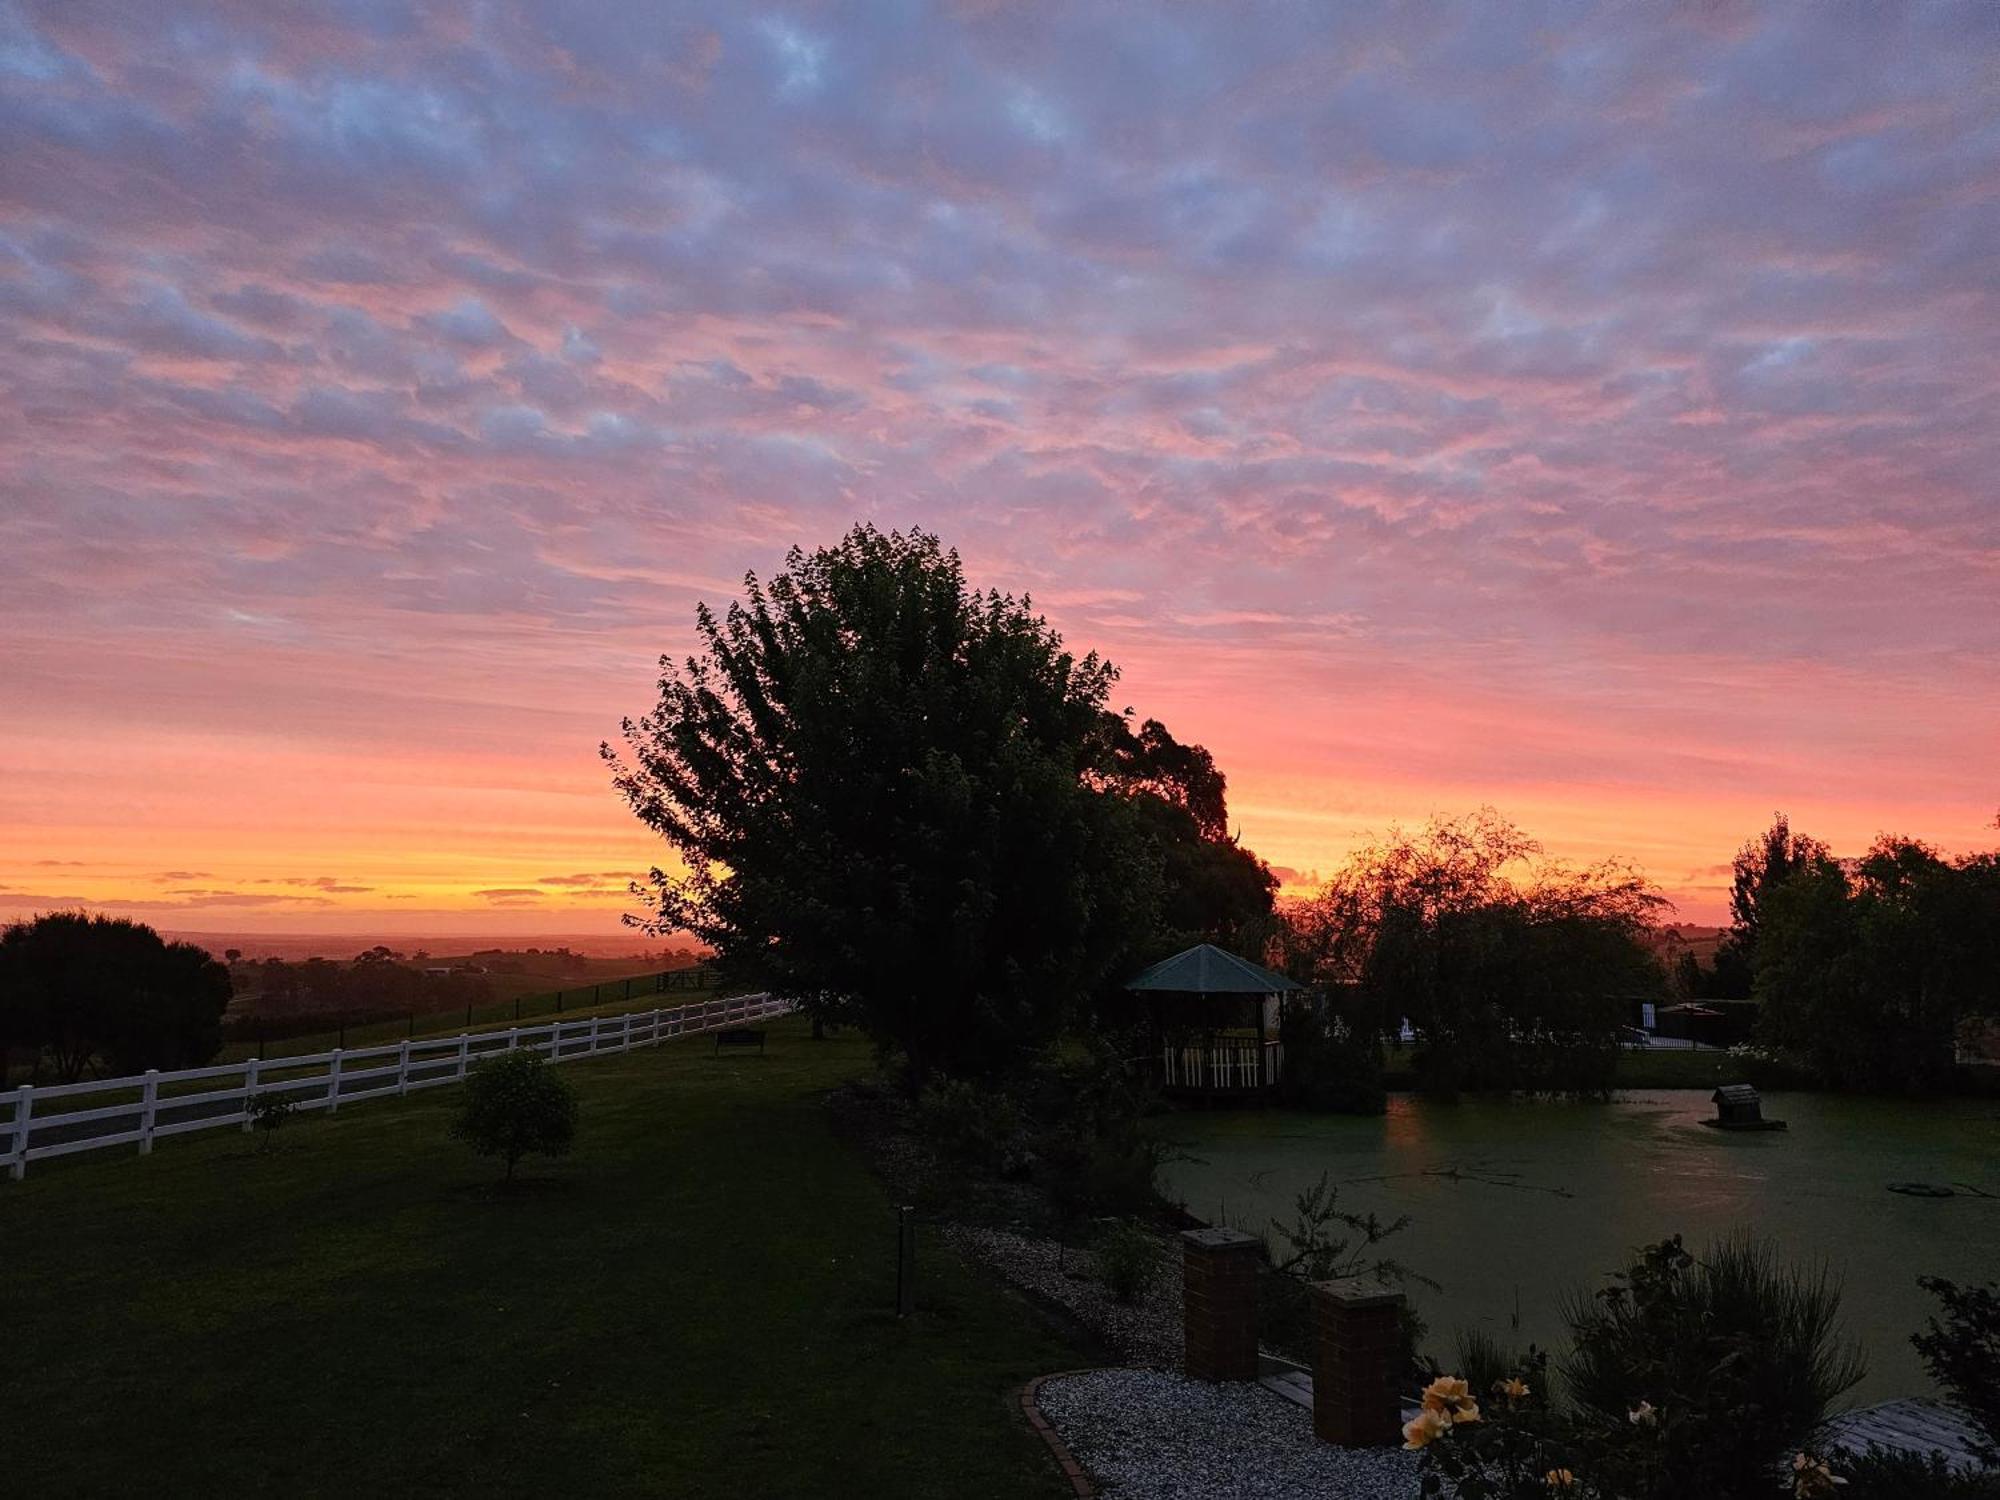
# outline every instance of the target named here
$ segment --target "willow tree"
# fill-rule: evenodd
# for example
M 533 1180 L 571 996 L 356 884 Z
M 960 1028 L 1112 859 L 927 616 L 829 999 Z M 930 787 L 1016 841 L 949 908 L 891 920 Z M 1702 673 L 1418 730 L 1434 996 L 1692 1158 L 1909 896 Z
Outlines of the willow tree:
M 1461 819 L 1435 819 L 1416 835 L 1399 830 L 1354 854 L 1347 866 L 1294 915 L 1294 965 L 1336 982 L 1371 1026 L 1391 1027 L 1408 1017 L 1420 1037 L 1415 1063 L 1426 1088 L 1447 1094 L 1461 1087 L 1512 1087 L 1589 1093 L 1607 1088 L 1616 1062 L 1619 1027 L 1633 998 L 1659 996 L 1665 979 L 1646 942 L 1648 928 L 1667 903 L 1642 875 L 1617 861 L 1575 869 L 1543 858 L 1540 845 L 1488 808 Z
M 997 1071 L 1043 1047 L 1151 923 L 1159 877 L 1128 801 L 1103 784 L 1106 702 L 1117 671 L 1094 654 L 1075 656 L 1025 599 L 968 588 L 958 557 L 924 532 L 885 533 L 864 524 L 832 548 L 793 552 L 768 584 L 748 575 L 742 597 L 719 616 L 704 604 L 695 615 L 699 649 L 679 664 L 663 658 L 657 706 L 624 726 L 625 750 L 603 747 L 617 787 L 638 817 L 671 845 L 681 868 L 651 871 L 643 927 L 656 935 L 685 930 L 713 947 L 730 977 L 796 996 L 817 1015 L 860 1023 L 882 1046 L 905 1054 L 913 1076 Z

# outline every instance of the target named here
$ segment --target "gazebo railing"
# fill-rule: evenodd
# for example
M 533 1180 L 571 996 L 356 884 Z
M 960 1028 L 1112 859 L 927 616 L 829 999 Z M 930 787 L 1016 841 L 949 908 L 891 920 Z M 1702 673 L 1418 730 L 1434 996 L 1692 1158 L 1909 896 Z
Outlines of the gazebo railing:
M 1165 1043 L 1162 1050 L 1162 1083 L 1164 1087 L 1219 1092 L 1248 1092 L 1275 1085 L 1282 1071 L 1283 1053 L 1282 1042 L 1220 1038 L 1201 1043 Z

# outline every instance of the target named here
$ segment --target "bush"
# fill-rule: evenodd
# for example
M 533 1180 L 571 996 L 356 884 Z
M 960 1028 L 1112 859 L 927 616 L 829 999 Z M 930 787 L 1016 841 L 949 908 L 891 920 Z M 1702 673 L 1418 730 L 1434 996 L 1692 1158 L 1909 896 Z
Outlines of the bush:
M 567 1153 L 573 1142 L 579 1106 L 573 1087 L 534 1051 L 514 1050 L 481 1060 L 471 1070 L 463 1087 L 453 1133 L 481 1155 L 500 1156 L 505 1160 L 505 1181 L 512 1183 L 519 1160 L 530 1153 L 556 1157 Z
M 1839 1493 L 1841 1500 L 2000 1500 L 2000 1473 L 1969 1474 L 1948 1465 L 1940 1455 L 1918 1455 L 1903 1451 L 1891 1451 L 1876 1447 L 1862 1455 L 1838 1457 L 1833 1463 L 1834 1472 L 1846 1483 Z
M 1779 1268 L 1766 1247 L 1744 1239 L 1723 1240 L 1698 1258 L 1684 1250 L 1678 1236 L 1646 1249 L 1638 1262 L 1594 1298 L 1573 1298 L 1566 1309 L 1573 1349 L 1560 1367 L 1581 1435 L 1612 1446 L 1609 1465 L 1633 1500 L 1668 1500 L 1691 1495 L 1711 1497 L 1768 1496 L 1772 1475 L 1805 1445 L 1833 1398 L 1857 1383 L 1863 1368 L 1857 1350 L 1835 1336 L 1839 1293 L 1823 1274 Z M 1645 1425 L 1632 1420 L 1643 1404 L 1658 1417 Z
M 1925 1330 L 1911 1338 L 1932 1376 L 1947 1393 L 1950 1400 L 1973 1420 L 1986 1437 L 1988 1462 L 2000 1464 L 2000 1413 L 2000 1284 L 1961 1287 L 1943 1278 L 1920 1277 L 1920 1286 L 1940 1299 L 1943 1317 L 1928 1319 Z
M 1100 1277 L 1118 1303 L 1128 1305 L 1136 1302 L 1157 1279 L 1164 1253 L 1158 1238 L 1137 1225 L 1122 1221 L 1109 1229 L 1095 1242 L 1094 1251 Z
M 1418 1283 L 1436 1290 L 1437 1284 L 1397 1261 L 1375 1252 L 1377 1246 L 1409 1226 L 1407 1215 L 1386 1223 L 1373 1214 L 1357 1215 L 1338 1208 L 1338 1189 L 1325 1171 L 1313 1188 L 1296 1196 L 1291 1225 L 1273 1219 L 1268 1228 L 1290 1247 L 1284 1255 L 1271 1254 L 1272 1276 L 1260 1278 L 1259 1319 L 1274 1347 L 1309 1363 L 1314 1357 L 1313 1315 L 1307 1289 L 1313 1282 L 1352 1277 L 1372 1277 L 1385 1287 Z M 1417 1354 L 1427 1328 L 1413 1307 L 1404 1305 L 1399 1328 L 1406 1381 L 1418 1386 L 1435 1373 Z
M 918 1123 L 923 1133 L 944 1155 L 958 1164 L 1011 1180 L 1024 1176 L 1032 1167 L 1034 1152 L 1027 1120 L 1019 1104 L 1007 1090 L 958 1079 L 941 1079 L 924 1088 L 918 1099 Z

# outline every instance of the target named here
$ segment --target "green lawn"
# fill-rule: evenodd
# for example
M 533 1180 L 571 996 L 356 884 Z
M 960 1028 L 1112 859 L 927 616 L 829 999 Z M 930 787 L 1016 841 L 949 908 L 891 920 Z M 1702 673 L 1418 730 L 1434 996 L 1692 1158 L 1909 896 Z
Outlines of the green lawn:
M 892 1207 L 858 1157 L 830 1136 L 817 1096 L 868 1065 L 866 1043 L 852 1037 L 814 1043 L 792 1020 L 773 1026 L 770 1055 L 715 1058 L 705 1037 L 565 1067 L 584 1105 L 577 1153 L 559 1164 L 532 1164 L 525 1192 L 495 1192 L 495 1170 L 444 1135 L 455 1089 L 296 1121 L 268 1156 L 235 1131 L 164 1141 L 149 1161 L 118 1152 L 38 1164 L 22 1184 L 0 1183 L 0 1471 L 19 1494 L 370 1494 L 1051 1496 L 1066 1492 L 1046 1454 L 1002 1402 L 1008 1386 L 1085 1359 L 1020 1302 L 924 1239 L 919 1316 L 894 1318 Z

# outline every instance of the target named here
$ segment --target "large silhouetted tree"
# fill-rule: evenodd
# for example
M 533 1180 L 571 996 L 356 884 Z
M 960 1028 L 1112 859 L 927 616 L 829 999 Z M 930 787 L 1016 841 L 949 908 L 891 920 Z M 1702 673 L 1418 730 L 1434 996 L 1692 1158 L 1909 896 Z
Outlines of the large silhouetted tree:
M 2000 1012 L 2000 854 L 1979 854 L 1951 860 L 1916 839 L 1885 835 L 1848 868 L 1828 858 L 1816 860 L 1767 893 L 1761 912 L 1754 993 L 1760 1004 L 1759 1035 L 1767 1043 L 1803 1060 L 1829 1082 L 1858 1088 L 1926 1093 L 1948 1085 L 1954 1066 L 1954 1030 L 1965 1019 Z
M 152 928 L 122 919 L 61 911 L 0 930 L 0 1034 L 47 1055 L 61 1079 L 74 1082 L 95 1061 L 114 1073 L 199 1066 L 213 1057 L 221 1042 L 220 1022 L 232 994 L 228 971 L 195 944 L 164 942 Z
M 856 527 L 835 547 L 792 554 L 768 584 L 747 577 L 743 597 L 718 617 L 704 605 L 696 615 L 701 649 L 677 666 L 664 660 L 657 706 L 625 727 L 626 751 L 603 747 L 617 786 L 638 816 L 669 842 L 685 870 L 652 872 L 649 930 L 686 930 L 712 946 L 731 976 L 793 994 L 824 1015 L 853 1019 L 907 1058 L 913 1074 L 991 1072 L 1048 1043 L 1079 1002 L 1152 924 L 1161 879 L 1131 801 L 1104 784 L 1112 748 L 1103 718 L 1115 670 L 1095 655 L 1074 656 L 1025 600 L 968 588 L 958 558 L 932 536 Z
M 1731 927 L 1717 956 L 1718 998 L 1744 998 L 1754 980 L 1763 917 L 1775 893 L 1797 878 L 1824 879 L 1835 865 L 1828 847 L 1817 839 L 1791 831 L 1786 813 L 1777 812 L 1770 827 L 1741 846 L 1732 863 Z
M 1164 724 L 1149 718 L 1134 732 L 1120 715 L 1106 714 L 1107 769 L 1095 780 L 1130 801 L 1158 856 L 1163 883 L 1158 928 L 1143 957 L 1150 959 L 1197 942 L 1212 942 L 1259 957 L 1271 929 L 1276 878 L 1266 863 L 1230 835 L 1227 822 L 1226 779 L 1207 748 L 1177 741 Z

